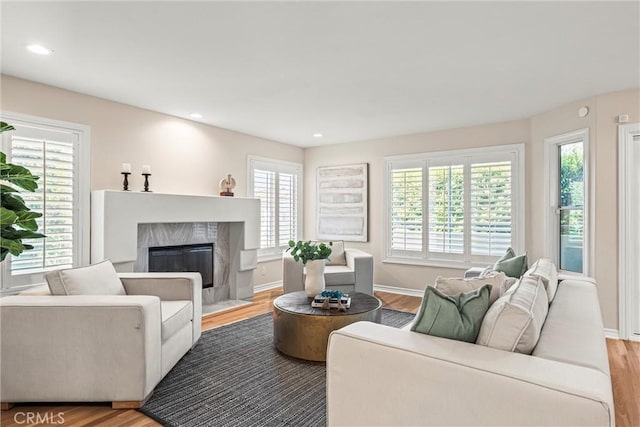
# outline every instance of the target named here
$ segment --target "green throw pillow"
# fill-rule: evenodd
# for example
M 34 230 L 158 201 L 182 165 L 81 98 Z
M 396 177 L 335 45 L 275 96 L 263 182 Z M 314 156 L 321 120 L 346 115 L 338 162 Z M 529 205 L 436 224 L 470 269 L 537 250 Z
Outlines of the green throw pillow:
M 475 343 L 483 318 L 490 305 L 489 299 L 492 286 L 488 284 L 477 289 L 454 296 L 448 296 L 432 286 L 426 288 L 421 307 L 411 328 L 412 331 L 418 332 L 440 337 Z
M 494 270 L 500 272 L 504 272 L 508 277 L 521 278 L 523 274 L 527 271 L 528 266 L 527 257 L 527 253 L 517 256 L 512 248 L 510 246 L 506 252 L 494 265 Z

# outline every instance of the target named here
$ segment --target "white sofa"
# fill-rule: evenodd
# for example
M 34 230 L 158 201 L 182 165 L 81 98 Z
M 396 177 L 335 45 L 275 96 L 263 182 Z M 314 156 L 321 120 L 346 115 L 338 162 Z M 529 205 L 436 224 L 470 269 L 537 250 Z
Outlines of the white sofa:
M 0 350 L 0 400 L 5 409 L 18 402 L 112 402 L 113 408 L 133 408 L 141 406 L 159 382 L 201 336 L 202 285 L 200 273 L 127 273 L 118 275 L 127 295 L 47 295 L 48 289 L 37 295 L 20 295 L 0 298 L 1 345 Z
M 325 270 L 325 281 L 327 290 L 338 290 L 346 293 L 355 291 L 373 295 L 373 256 L 363 251 L 356 249 L 344 248 L 344 262 L 337 265 L 326 265 Z M 304 290 L 305 268 L 301 262 L 296 262 L 289 252 L 283 252 L 283 288 L 285 293 L 300 291 Z
M 329 426 L 472 425 L 519 425 L 614 426 L 615 418 L 607 351 L 596 288 L 592 281 L 566 278 L 560 282 L 532 356 L 411 332 L 408 327 L 397 329 L 369 322 L 358 322 L 334 332 L 330 336 L 327 358 L 327 421 Z

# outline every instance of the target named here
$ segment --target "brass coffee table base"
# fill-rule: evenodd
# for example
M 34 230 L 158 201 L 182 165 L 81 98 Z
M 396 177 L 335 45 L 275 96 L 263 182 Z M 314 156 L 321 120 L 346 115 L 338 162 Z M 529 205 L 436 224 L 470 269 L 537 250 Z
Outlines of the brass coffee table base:
M 345 312 L 339 312 L 335 309 L 329 310 L 318 309 L 310 307 L 311 299 L 307 298 L 303 291 L 290 294 L 286 294 L 274 301 L 274 344 L 279 351 L 289 356 L 310 361 L 326 361 L 328 338 L 331 332 L 358 321 L 369 321 L 380 323 L 381 317 L 381 303 L 377 298 L 364 294 L 352 293 L 352 307 Z M 277 301 L 284 297 L 287 301 Z M 359 306 L 358 300 L 362 300 Z

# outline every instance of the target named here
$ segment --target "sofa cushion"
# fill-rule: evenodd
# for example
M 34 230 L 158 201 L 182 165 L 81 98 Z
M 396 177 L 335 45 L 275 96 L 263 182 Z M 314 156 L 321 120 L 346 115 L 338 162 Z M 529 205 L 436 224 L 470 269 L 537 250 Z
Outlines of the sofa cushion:
M 344 241 L 333 241 L 333 245 L 331 247 L 332 251 L 326 264 L 328 266 L 335 266 L 333 265 L 346 266 L 346 261 L 344 245 Z
M 551 305 L 537 345 L 533 352 L 534 356 L 587 367 L 595 369 L 609 375 L 609 366 L 603 327 L 596 288 L 594 284 L 586 281 L 573 279 L 562 281 L 558 287 L 556 295 Z
M 446 295 L 454 296 L 477 289 L 486 284 L 490 284 L 492 286 L 490 296 L 490 304 L 496 301 L 504 291 L 503 287 L 506 276 L 501 272 L 494 275 L 488 275 L 483 277 L 467 278 L 447 278 L 439 276 L 436 280 L 434 287 Z
M 346 266 L 331 265 L 333 266 L 325 266 L 325 283 L 327 286 L 331 286 L 348 284 L 352 285 L 355 284 L 355 271 Z M 306 279 L 306 267 L 303 276 L 303 284 Z
M 511 277 L 520 278 L 527 271 L 527 253 L 516 257 L 514 250 L 509 247 L 504 255 L 494 264 L 493 269 L 500 272 L 504 272 L 507 276 Z
M 556 292 L 558 281 L 558 274 L 554 263 L 549 259 L 538 259 L 524 275 L 527 276 L 539 277 L 542 281 L 547 293 L 549 302 L 550 303 L 552 302 Z
M 495 302 L 489 309 L 482 323 L 476 344 L 509 351 L 530 354 L 538 341 L 542 327 L 548 312 L 548 301 L 546 292 L 540 279 L 531 277 L 524 277 L 519 282 L 517 286 Z
M 45 277 L 51 291 L 51 295 L 126 295 L 125 290 L 112 264 L 109 260 L 84 267 L 57 270 L 47 273 Z
M 163 342 L 172 336 L 192 320 L 193 309 L 191 301 L 185 300 L 177 300 L 175 301 L 161 301 L 161 318 L 162 322 L 161 337 Z
M 431 285 L 426 288 L 421 307 L 412 324 L 411 331 L 418 332 L 439 337 L 468 342 L 475 342 L 482 320 L 489 306 L 491 286 L 487 284 L 473 290 L 453 296 L 446 295 Z

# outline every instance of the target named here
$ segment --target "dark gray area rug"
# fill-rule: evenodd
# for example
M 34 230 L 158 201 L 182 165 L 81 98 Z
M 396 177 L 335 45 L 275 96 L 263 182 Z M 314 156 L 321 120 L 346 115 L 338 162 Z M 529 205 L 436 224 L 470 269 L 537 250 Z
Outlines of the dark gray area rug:
M 298 360 L 281 355 L 273 346 L 272 314 L 270 313 L 204 332 L 196 346 L 182 358 L 156 388 L 150 399 L 139 411 L 166 426 L 325 426 L 326 382 L 324 364 Z M 382 323 L 389 326 L 400 327 L 412 320 L 413 314 L 383 308 Z

